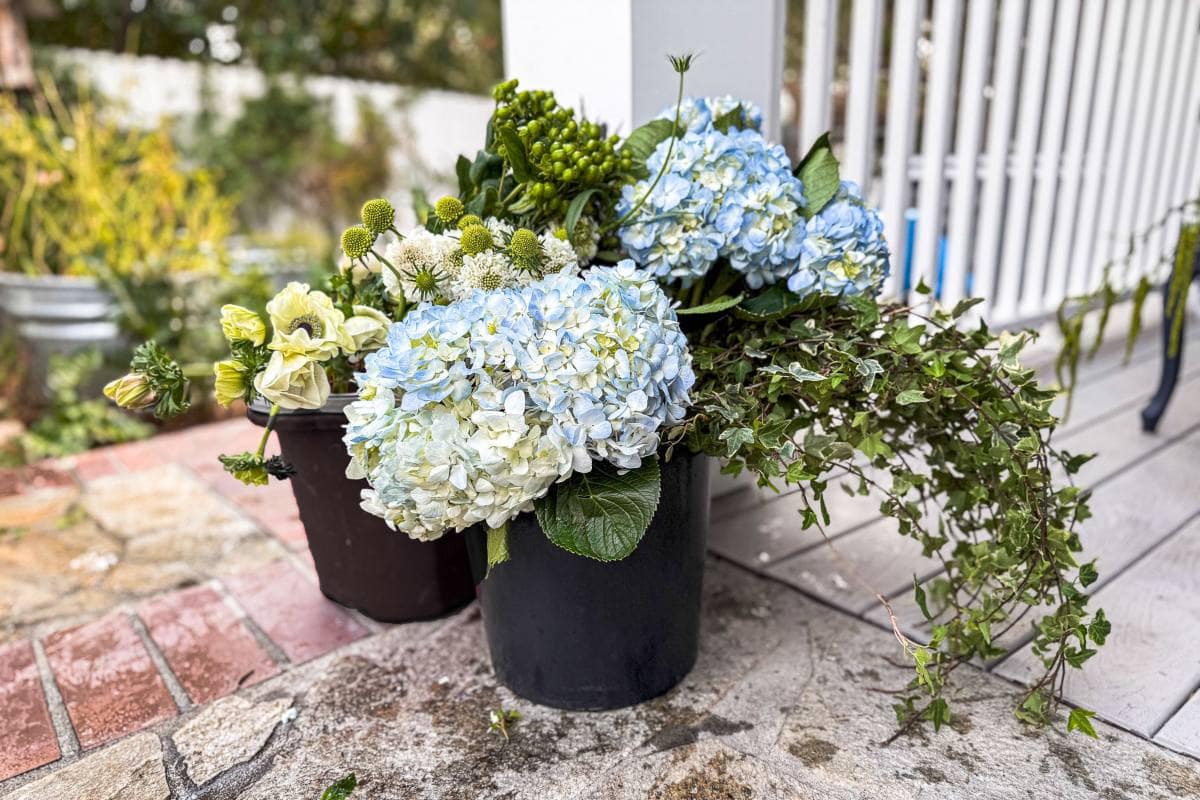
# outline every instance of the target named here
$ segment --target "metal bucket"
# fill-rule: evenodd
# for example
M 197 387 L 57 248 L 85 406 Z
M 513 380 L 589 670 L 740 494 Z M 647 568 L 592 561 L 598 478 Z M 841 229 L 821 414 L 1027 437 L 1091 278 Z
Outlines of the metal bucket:
M 93 347 L 106 351 L 118 350 L 124 343 L 117 321 L 117 305 L 109 292 L 95 278 L 49 275 L 31 276 L 0 272 L 0 319 L 5 337 L 14 337 L 21 349 L 25 367 L 26 397 L 35 402 L 46 397 L 46 375 L 50 356 L 57 353 L 70 353 Z

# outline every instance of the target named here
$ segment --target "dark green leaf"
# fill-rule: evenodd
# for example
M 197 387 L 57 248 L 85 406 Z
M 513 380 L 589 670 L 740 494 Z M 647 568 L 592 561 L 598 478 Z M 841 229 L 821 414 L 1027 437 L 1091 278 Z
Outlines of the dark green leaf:
M 589 188 L 573 197 L 568 207 L 564 220 L 564 226 L 569 236 L 573 233 L 579 219 L 588 201 L 598 190 L 595 188 Z
M 1093 616 L 1093 619 L 1088 628 L 1088 632 L 1089 636 L 1094 643 L 1098 645 L 1103 645 L 1112 629 L 1111 623 L 1106 618 L 1103 609 L 1098 609 Z
M 739 102 L 735 107 L 714 119 L 712 124 L 715 129 L 723 133 L 727 133 L 731 129 L 737 129 L 742 127 L 744 118 L 744 109 Z
M 535 508 L 541 529 L 553 543 L 573 553 L 602 561 L 615 561 L 625 558 L 636 548 L 657 510 L 661 488 L 659 465 L 656 459 L 650 459 L 637 469 L 623 472 L 605 462 L 595 461 L 590 472 L 576 474 L 566 482 L 556 485 L 546 497 L 536 503 Z
M 924 618 L 928 621 L 932 621 L 933 617 L 928 609 L 926 595 L 925 591 L 918 581 L 914 574 L 913 580 L 915 600 Z
M 514 176 L 518 183 L 526 183 L 533 177 L 524 145 L 515 129 L 509 125 L 505 125 L 498 128 L 497 133 L 504 147 L 506 159 L 512 170 Z
M 738 317 L 759 322 L 777 319 L 801 312 L 836 306 L 838 302 L 837 296 L 816 294 L 802 298 L 789 290 L 782 284 L 774 284 L 758 294 L 740 303 L 737 308 Z
M 320 800 L 344 800 L 350 796 L 357 786 L 357 781 L 355 773 L 351 773 L 336 782 L 327 788 L 323 793 Z
M 963 299 L 956 304 L 950 314 L 956 319 L 966 314 L 970 309 L 984 301 L 984 298 L 973 298 Z
M 1079 570 L 1079 580 L 1081 585 L 1085 588 L 1094 583 L 1098 578 L 1098 574 L 1094 560 L 1082 565 Z
M 924 718 L 932 722 L 935 732 L 939 730 L 943 724 L 947 724 L 950 720 L 950 712 L 947 702 L 942 697 L 938 697 L 930 702 L 924 713 Z
M 829 134 L 825 133 L 820 136 L 797 166 L 795 173 L 801 181 L 807 206 L 804 212 L 811 217 L 820 212 L 836 194 L 840 186 L 839 165 L 830 145 Z
M 673 121 L 666 119 L 655 119 L 644 124 L 630 133 L 622 147 L 622 151 L 630 154 L 634 163 L 638 165 L 644 165 L 659 144 L 671 136 L 673 128 Z

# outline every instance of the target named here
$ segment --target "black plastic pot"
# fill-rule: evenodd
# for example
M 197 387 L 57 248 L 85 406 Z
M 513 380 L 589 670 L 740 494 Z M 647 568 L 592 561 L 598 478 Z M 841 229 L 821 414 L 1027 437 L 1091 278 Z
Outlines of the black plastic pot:
M 676 453 L 672 461 L 662 464 L 662 493 L 657 513 L 636 551 L 619 562 L 603 563 L 564 551 L 546 539 L 533 514 L 524 514 L 509 524 L 509 560 L 493 568 L 478 588 L 493 667 L 498 679 L 518 695 L 540 704 L 569 710 L 603 710 L 625 707 L 656 697 L 678 684 L 692 668 L 697 657 L 701 593 L 708 519 L 708 466 L 705 457 Z M 466 532 L 476 575 L 482 575 L 486 559 L 486 531 L 477 528 Z
M 451 534 L 432 542 L 420 542 L 389 528 L 382 520 L 360 509 L 360 494 L 367 482 L 344 477 L 349 458 L 342 441 L 345 420 L 342 409 L 348 396 L 334 395 L 323 409 L 311 411 L 285 411 L 278 414 L 272 427 L 277 433 L 283 457 L 298 470 L 290 480 L 323 594 L 332 600 L 382 622 L 403 622 L 440 617 L 463 607 L 475 597 L 475 587 L 463 537 Z M 247 415 L 257 425 L 266 425 L 268 413 L 255 405 Z

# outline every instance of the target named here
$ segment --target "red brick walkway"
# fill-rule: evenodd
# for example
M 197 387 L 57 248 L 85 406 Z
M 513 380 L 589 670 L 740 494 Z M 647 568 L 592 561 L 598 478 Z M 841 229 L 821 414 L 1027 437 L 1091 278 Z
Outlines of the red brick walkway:
M 214 700 L 381 630 L 381 626 L 330 602 L 320 594 L 289 484 L 274 481 L 267 487 L 246 487 L 222 471 L 215 455 L 255 447 L 261 430 L 240 419 L 162 435 L 147 441 L 96 450 L 54 466 L 50 484 L 75 482 L 82 486 L 105 476 L 139 473 L 174 464 L 190 470 L 261 528 L 285 544 L 291 556 L 246 573 L 222 576 L 117 609 L 84 624 L 0 647 L 0 720 L 5 720 L 5 747 L 0 749 L 0 781 L 120 738 Z M 47 469 L 38 469 L 32 490 L 47 483 Z

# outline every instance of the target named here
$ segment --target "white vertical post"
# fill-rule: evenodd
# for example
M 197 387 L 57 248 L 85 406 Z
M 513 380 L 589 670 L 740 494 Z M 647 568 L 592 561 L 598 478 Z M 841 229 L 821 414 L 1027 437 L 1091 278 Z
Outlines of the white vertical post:
M 1035 179 L 1030 232 L 1024 259 L 1024 274 L 1021 293 L 1020 314 L 1028 317 L 1055 308 L 1059 299 L 1045 293 L 1045 277 L 1051 231 L 1056 221 L 1054 216 L 1062 155 L 1062 147 L 1074 62 L 1079 53 L 1076 47 L 1076 25 L 1079 15 L 1079 0 L 1058 0 L 1052 50 L 1056 55 L 1050 67 L 1049 89 L 1041 122 L 1041 141 L 1035 167 Z M 1071 221 L 1061 220 L 1058 224 L 1071 225 Z
M 907 233 L 906 213 L 910 194 L 910 180 L 908 176 L 908 161 L 914 137 L 917 106 L 917 45 L 924 6 L 923 0 L 895 0 L 888 86 L 887 129 L 883 168 L 883 198 L 882 217 L 893 262 L 891 273 L 883 291 L 885 297 L 898 297 L 903 290 L 903 275 Z
M 883 0 L 854 0 L 852 19 L 850 55 L 850 80 L 845 127 L 845 143 L 841 172 L 844 177 L 860 184 L 865 198 L 869 197 L 874 170 L 876 105 Z
M 986 165 L 977 220 L 972 294 L 986 299 L 980 312 L 985 312 L 994 301 L 993 293 L 1004 222 L 1003 206 L 1009 157 L 1009 145 L 1015 113 L 1021 52 L 1021 40 L 1026 9 L 1026 0 L 1006 0 L 1002 9 L 995 53 L 992 80 L 993 96 L 989 118 L 986 151 Z
M 1139 2 L 1133 2 L 1126 20 L 1125 39 L 1120 51 L 1120 76 L 1112 117 L 1113 130 L 1104 159 L 1105 179 L 1102 187 L 1100 209 L 1097 219 L 1097 238 L 1089 261 L 1094 276 L 1098 276 L 1116 254 L 1123 251 L 1126 244 L 1114 234 L 1120 195 L 1124 189 L 1133 126 L 1132 111 L 1139 73 L 1142 51 L 1146 43 L 1145 30 L 1146 17 L 1145 6 Z
M 677 77 L 666 59 L 669 54 L 699 53 L 686 77 L 685 93 L 695 96 L 730 94 L 753 102 L 763 109 L 765 134 L 774 141 L 779 139 L 779 103 L 783 66 L 784 0 L 757 0 L 737 4 L 714 0 L 502 0 L 502 17 L 506 74 L 528 86 L 553 90 L 563 104 L 581 107 L 589 118 L 608 123 L 610 131 L 626 133 L 675 102 Z
M 1166 193 L 1163 189 L 1165 176 L 1161 171 L 1166 161 L 1165 154 L 1170 135 L 1174 132 L 1171 127 L 1172 101 L 1178 88 L 1188 82 L 1180 68 L 1190 59 L 1190 55 L 1180 52 L 1187 30 L 1181 22 L 1185 6 L 1196 6 L 1192 0 L 1174 0 L 1160 47 L 1164 49 L 1163 59 L 1155 89 L 1154 110 L 1151 115 L 1151 126 L 1145 141 L 1146 159 L 1139 192 L 1139 202 L 1135 218 L 1136 230 L 1140 233 L 1159 220 L 1167 206 L 1161 201 Z M 1161 253 L 1162 227 L 1156 227 L 1145 240 L 1135 266 L 1139 275 L 1157 262 Z
M 804 151 L 823 133 L 831 127 L 831 84 L 836 53 L 835 40 L 837 25 L 837 0 L 807 0 L 805 7 L 802 114 L 800 122 L 800 151 Z M 735 5 L 741 10 L 743 4 L 730 3 L 731 7 Z
M 1050 302 L 1056 303 L 1066 296 L 1069 272 L 1086 272 L 1086 264 L 1072 264 L 1072 254 L 1069 250 L 1072 234 L 1078 224 L 1077 213 L 1085 145 L 1090 121 L 1090 105 L 1096 77 L 1096 58 L 1099 48 L 1104 19 L 1103 3 L 1085 0 L 1070 99 L 1070 116 L 1061 158 L 1060 178 L 1061 182 L 1054 214 L 1054 223 L 1046 279 L 1046 298 Z
M 1116 214 L 1111 227 L 1114 237 L 1110 251 L 1112 257 L 1123 257 L 1126 253 L 1133 235 L 1137 232 L 1135 214 L 1141 173 L 1145 169 L 1146 145 L 1149 139 L 1149 118 L 1159 66 L 1162 58 L 1166 2 L 1147 4 L 1147 19 L 1146 36 L 1138 71 L 1132 116 L 1130 147 L 1120 161 L 1123 175 Z M 1130 275 L 1130 264 L 1125 264 L 1112 276 L 1118 289 L 1125 289 Z
M 1107 153 L 1112 127 L 1112 112 L 1125 25 L 1127 0 L 1109 0 L 1105 13 L 1104 30 L 1098 61 L 1098 73 L 1093 104 L 1086 136 L 1087 150 L 1084 162 L 1080 206 L 1076 224 L 1069 242 L 1062 257 L 1071 259 L 1073 263 L 1069 270 L 1070 276 L 1067 294 L 1078 295 L 1093 288 L 1098 268 L 1091 255 L 1096 249 L 1097 220 L 1100 197 L 1106 174 L 1112 171 L 1107 162 Z
M 1013 155 L 1014 161 L 1005 217 L 1005 233 L 1002 249 L 999 286 L 994 315 L 1008 322 L 1016 318 L 1026 247 L 1026 236 L 1030 214 L 1029 206 L 1044 97 L 1046 67 L 1048 62 L 1054 9 L 1054 4 L 1042 1 L 1031 4 L 1021 86 L 1021 93 Z
M 995 10 L 993 0 L 970 0 L 964 47 L 957 130 L 955 138 L 955 159 L 957 167 L 951 194 L 947 232 L 947 252 L 942 293 L 942 303 L 951 307 L 965 295 L 972 240 L 972 225 L 978 181 L 977 164 L 985 114 L 984 92 L 992 50 L 992 35 Z M 972 295 L 980 295 L 978 287 L 973 287 Z
M 954 112 L 955 79 L 958 71 L 959 53 L 959 0 L 935 0 L 933 18 L 932 61 L 927 89 L 922 131 L 921 174 L 918 196 L 918 212 L 913 263 L 913 284 L 923 280 L 930 287 L 936 287 L 939 241 L 942 229 L 941 218 L 945 185 L 945 158 Z

